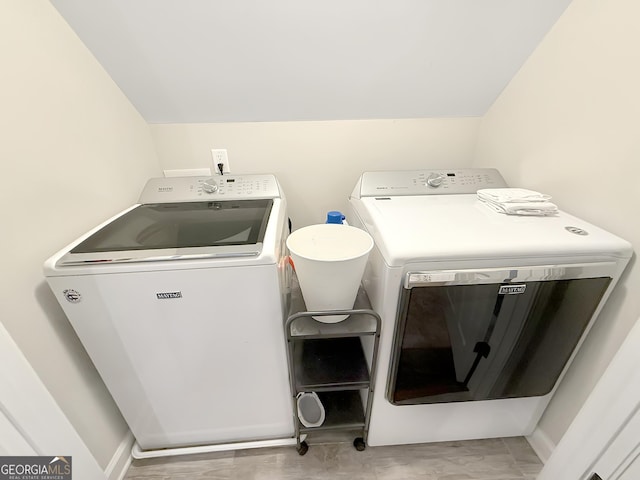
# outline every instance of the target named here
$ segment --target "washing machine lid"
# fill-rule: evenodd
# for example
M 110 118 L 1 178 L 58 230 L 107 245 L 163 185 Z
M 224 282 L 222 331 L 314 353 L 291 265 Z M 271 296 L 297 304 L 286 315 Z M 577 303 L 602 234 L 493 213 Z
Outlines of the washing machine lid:
M 388 266 L 402 266 L 412 262 L 491 259 L 500 258 L 592 256 L 605 255 L 626 258 L 631 256 L 632 249 L 629 243 L 589 223 L 563 212 L 550 217 L 514 216 L 497 213 L 477 200 L 476 195 L 403 196 L 352 198 L 352 205 L 366 228 L 373 237 Z
M 57 261 L 58 266 L 152 261 L 182 259 L 232 257 L 257 257 L 261 254 L 266 229 L 274 203 L 274 199 L 248 199 L 244 200 L 213 200 L 209 201 L 141 204 L 132 207 L 99 228 L 74 246 Z

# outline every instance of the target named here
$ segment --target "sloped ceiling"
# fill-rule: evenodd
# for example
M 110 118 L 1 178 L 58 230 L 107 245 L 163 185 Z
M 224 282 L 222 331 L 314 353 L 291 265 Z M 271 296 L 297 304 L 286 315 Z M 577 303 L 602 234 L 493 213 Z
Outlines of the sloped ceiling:
M 149 123 L 317 120 L 391 118 L 482 116 L 565 9 L 571 0 L 144 0 L 50 0 Z

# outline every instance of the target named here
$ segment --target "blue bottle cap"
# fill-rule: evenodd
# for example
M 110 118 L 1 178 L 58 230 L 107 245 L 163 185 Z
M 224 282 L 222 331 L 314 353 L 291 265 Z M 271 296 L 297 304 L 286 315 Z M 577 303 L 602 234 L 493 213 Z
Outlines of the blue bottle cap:
M 327 214 L 327 219 L 326 223 L 333 224 L 342 224 L 345 217 L 341 212 L 337 211 L 329 211 Z

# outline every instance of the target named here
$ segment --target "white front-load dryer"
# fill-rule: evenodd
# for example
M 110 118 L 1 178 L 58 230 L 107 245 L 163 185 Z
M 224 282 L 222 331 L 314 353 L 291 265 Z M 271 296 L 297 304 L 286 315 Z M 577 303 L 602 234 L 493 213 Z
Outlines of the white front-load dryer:
M 532 433 L 563 374 L 633 253 L 629 243 L 563 211 L 551 216 L 519 216 L 499 214 L 477 200 L 477 189 L 507 187 L 499 173 L 491 168 L 428 171 L 365 172 L 350 197 L 350 222 L 370 233 L 375 241 L 363 282 L 374 309 L 381 315 L 382 321 L 376 380 L 368 439 L 370 446 L 525 435 Z

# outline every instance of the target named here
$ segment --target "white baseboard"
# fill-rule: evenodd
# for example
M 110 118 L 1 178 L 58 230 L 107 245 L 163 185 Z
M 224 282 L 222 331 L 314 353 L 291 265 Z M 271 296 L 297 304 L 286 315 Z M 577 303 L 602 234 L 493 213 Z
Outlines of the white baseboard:
M 114 454 L 111 460 L 105 469 L 105 475 L 108 480 L 122 480 L 124 477 L 132 461 L 131 451 L 135 441 L 133 434 L 129 431 L 127 432 Z
M 537 455 L 543 463 L 547 462 L 556 446 L 549 438 L 540 428 L 536 428 L 531 435 L 525 437 L 528 442 Z
M 292 446 L 297 444 L 296 438 L 283 438 L 281 439 L 263 440 L 242 442 L 185 447 L 169 448 L 157 450 L 141 450 L 139 446 L 136 442 L 131 452 L 132 457 L 136 459 L 152 458 L 169 456 L 194 454 L 249 449 L 282 446 Z M 301 435 L 301 440 L 304 440 L 305 435 Z

